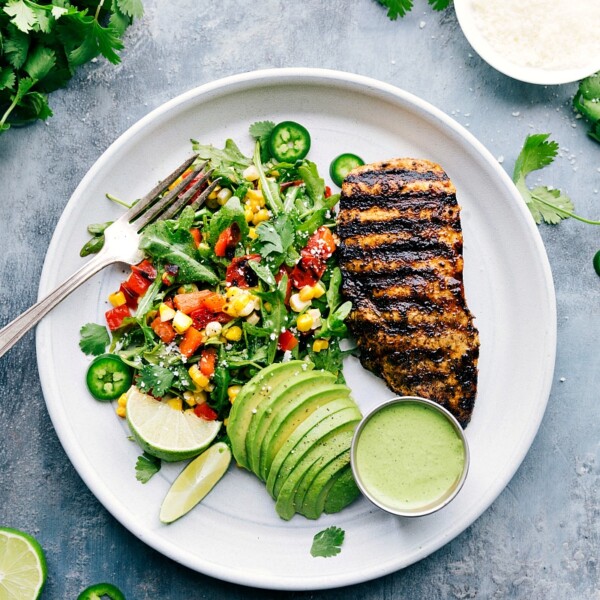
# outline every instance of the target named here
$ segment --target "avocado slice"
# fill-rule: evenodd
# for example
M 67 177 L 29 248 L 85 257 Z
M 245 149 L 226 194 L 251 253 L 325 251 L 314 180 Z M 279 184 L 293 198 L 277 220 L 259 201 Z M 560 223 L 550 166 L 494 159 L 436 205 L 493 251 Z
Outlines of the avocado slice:
M 323 513 L 326 499 L 329 491 L 344 468 L 349 466 L 350 462 L 350 449 L 348 448 L 327 465 L 319 472 L 310 485 L 301 503 L 296 503 L 296 510 L 305 516 L 310 519 L 316 519 Z
M 351 466 L 347 465 L 338 475 L 330 488 L 327 492 L 324 505 L 324 512 L 328 514 L 336 513 L 340 511 L 350 504 L 360 496 L 360 491 L 354 479 Z
M 303 361 L 290 361 L 286 363 L 275 363 L 262 370 L 243 387 L 232 406 L 227 427 L 227 431 L 232 447 L 232 452 L 237 463 L 244 468 L 249 468 L 246 451 L 246 437 L 253 415 L 261 401 L 268 396 L 272 387 L 301 373 L 314 368 L 314 364 Z
M 266 432 L 260 448 L 260 457 L 259 466 L 263 480 L 267 480 L 274 459 L 282 446 L 297 431 L 302 432 L 301 426 L 319 409 L 338 400 L 345 399 L 350 400 L 350 391 L 347 386 L 339 384 L 330 385 L 323 391 L 311 387 L 306 395 L 297 398 L 296 402 L 289 404 L 275 416 L 269 428 Z M 308 431 L 317 421 L 311 420 L 309 426 L 303 430 Z M 348 406 L 348 403 L 337 403 L 341 407 Z M 317 420 L 324 418 L 326 412 L 321 412 L 322 417 Z M 338 406 L 330 406 L 331 410 Z M 296 439 L 300 439 L 297 435 Z
M 287 474 L 277 496 L 276 511 L 283 520 L 290 520 L 296 511 L 295 502 L 296 491 L 302 480 L 309 470 L 315 470 L 315 464 L 325 465 L 345 450 L 350 448 L 354 430 L 359 420 L 354 419 L 340 426 L 328 435 L 319 438 L 300 460 L 295 462 L 293 469 Z
M 280 489 L 287 475 L 293 469 L 295 462 L 301 459 L 304 455 L 321 437 L 325 436 L 337 427 L 346 423 L 350 420 L 360 419 L 360 411 L 352 399 L 347 396 L 333 401 L 321 407 L 300 424 L 283 444 L 273 458 L 267 480 L 267 489 L 272 497 L 276 499 Z M 285 468 L 285 472 L 281 471 Z
M 262 441 L 273 417 L 289 403 L 293 403 L 295 399 L 305 394 L 314 386 L 318 389 L 322 389 L 335 382 L 335 377 L 332 373 L 324 371 L 308 371 L 296 375 L 271 386 L 271 390 L 268 396 L 264 398 L 256 408 L 256 412 L 252 418 L 246 436 L 246 454 L 249 467 L 258 477 L 262 479 L 259 467 L 259 458 Z

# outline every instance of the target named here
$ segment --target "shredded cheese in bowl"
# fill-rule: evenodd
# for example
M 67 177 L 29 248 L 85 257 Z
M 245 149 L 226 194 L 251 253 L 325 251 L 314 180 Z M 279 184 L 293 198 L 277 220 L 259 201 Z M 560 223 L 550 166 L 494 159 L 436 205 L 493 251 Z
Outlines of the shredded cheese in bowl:
M 455 0 L 455 7 L 462 29 L 473 47 L 486 61 L 499 70 L 518 79 L 535 83 L 560 83 L 577 80 L 600 69 L 600 0 Z

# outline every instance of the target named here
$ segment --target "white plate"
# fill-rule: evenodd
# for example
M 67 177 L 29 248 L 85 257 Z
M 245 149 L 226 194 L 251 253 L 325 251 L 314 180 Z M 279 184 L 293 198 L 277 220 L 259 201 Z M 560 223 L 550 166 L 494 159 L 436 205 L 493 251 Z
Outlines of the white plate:
M 593 74 L 600 69 L 600 56 L 591 54 L 585 64 L 567 69 L 554 69 L 520 65 L 513 62 L 495 48 L 482 33 L 476 17 L 473 5 L 473 0 L 454 0 L 454 7 L 461 29 L 472 47 L 479 56 L 495 69 L 517 80 L 540 85 L 553 85 L 574 82 Z M 561 32 L 568 39 L 571 34 L 563 25 Z
M 116 416 L 112 406 L 94 401 L 85 389 L 84 376 L 89 360 L 78 350 L 79 328 L 87 322 L 103 322 L 107 295 L 118 285 L 126 268 L 113 268 L 94 278 L 65 301 L 37 329 L 38 364 L 47 406 L 59 438 L 76 469 L 100 502 L 128 529 L 152 547 L 188 567 L 225 580 L 265 588 L 300 590 L 336 587 L 372 579 L 396 571 L 430 554 L 462 532 L 492 503 L 514 474 L 531 444 L 545 410 L 553 372 L 556 334 L 554 293 L 549 266 L 539 234 L 515 188 L 491 155 L 464 129 L 431 105 L 390 85 L 347 73 L 308 69 L 284 69 L 242 74 L 197 88 L 163 105 L 132 127 L 105 152 L 81 182 L 66 207 L 49 247 L 39 291 L 44 294 L 82 263 L 77 253 L 86 239 L 85 224 L 114 219 L 121 211 L 103 197 L 107 191 L 126 199 L 136 198 L 190 154 L 190 137 L 219 145 L 232 136 L 249 153 L 253 145 L 246 130 L 255 120 L 297 120 L 307 126 L 314 140 L 310 156 L 325 174 L 332 158 L 343 151 L 355 152 L 368 161 L 404 156 L 422 157 L 441 163 L 454 181 L 463 210 L 466 294 L 481 334 L 479 393 L 473 419 L 467 430 L 472 457 L 470 474 L 460 494 L 448 507 L 431 516 L 410 520 L 392 517 L 361 499 L 343 512 L 313 522 L 298 516 L 288 523 L 279 519 L 264 486 L 248 472 L 233 468 L 196 510 L 167 527 L 158 521 L 160 503 L 180 467 L 167 465 L 145 486 L 136 481 L 133 468 L 140 451 L 128 438 L 125 423 Z M 391 395 L 384 385 L 351 359 L 344 370 L 356 398 L 364 410 Z M 309 554 L 313 535 L 332 524 L 347 532 L 342 552 L 334 558 L 314 558 Z

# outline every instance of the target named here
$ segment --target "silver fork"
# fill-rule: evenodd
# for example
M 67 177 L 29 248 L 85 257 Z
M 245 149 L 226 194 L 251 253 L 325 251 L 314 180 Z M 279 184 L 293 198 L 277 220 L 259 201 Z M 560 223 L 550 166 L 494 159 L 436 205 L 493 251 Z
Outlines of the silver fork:
M 140 232 L 144 227 L 153 222 L 171 218 L 179 213 L 207 181 L 214 169 L 204 171 L 206 162 L 199 165 L 170 191 L 169 187 L 196 161 L 197 155 L 194 155 L 177 168 L 174 172 L 158 183 L 154 188 L 104 231 L 105 241 L 104 245 L 98 254 L 50 293 L 0 330 L 0 357 L 4 355 L 27 331 L 33 327 L 51 310 L 77 288 L 95 274 L 109 265 L 120 262 L 132 265 L 140 262 L 144 257 L 139 248 Z M 210 183 L 207 187 L 190 205 L 195 208 L 201 205 L 218 183 L 218 178 Z M 189 189 L 183 190 L 193 182 Z

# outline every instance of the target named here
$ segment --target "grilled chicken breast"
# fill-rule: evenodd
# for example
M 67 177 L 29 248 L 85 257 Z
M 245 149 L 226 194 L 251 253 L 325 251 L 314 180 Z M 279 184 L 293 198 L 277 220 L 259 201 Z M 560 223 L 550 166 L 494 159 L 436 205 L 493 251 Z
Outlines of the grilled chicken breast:
M 464 297 L 463 278 L 462 234 L 455 187 L 439 165 L 424 160 L 395 159 L 359 167 L 350 172 L 343 183 L 338 220 L 338 233 L 340 237 L 340 264 L 343 275 L 343 294 L 354 303 L 347 323 L 357 341 L 363 366 L 382 377 L 393 391 L 400 395 L 416 395 L 434 400 L 452 412 L 464 427 L 470 420 L 476 395 L 479 337 Z

